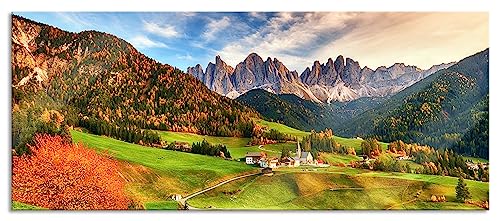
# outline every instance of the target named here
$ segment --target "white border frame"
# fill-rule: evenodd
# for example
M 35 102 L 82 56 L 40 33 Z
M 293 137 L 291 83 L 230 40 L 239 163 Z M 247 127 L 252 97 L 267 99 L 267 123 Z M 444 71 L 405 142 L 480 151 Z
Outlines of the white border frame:
M 18 211 L 10 211 L 10 130 L 11 126 L 10 121 L 10 88 L 11 84 L 10 69 L 10 13 L 22 11 L 438 11 L 482 11 L 489 12 L 490 18 L 490 57 L 493 61 L 490 65 L 490 83 L 493 87 L 500 80 L 498 48 L 499 6 L 498 1 L 492 0 L 340 0 L 209 0 L 142 0 L 138 1 L 128 0 L 88 0 L 84 1 L 50 0 L 29 1 L 25 0 L 9 1 L 5 0 L 0 3 L 2 33 L 0 46 L 4 56 L 0 56 L 0 63 L 3 71 L 1 75 L 1 100 L 2 106 L 0 115 L 4 117 L 1 126 L 2 145 L 0 171 L 3 177 L 0 189 L 2 198 L 0 202 L 1 217 L 5 220 L 92 220 L 96 219 L 129 220 L 149 219 L 184 220 L 202 219 L 207 220 L 253 220 L 257 219 L 330 220 L 393 220 L 486 220 L 499 219 L 500 209 L 498 197 L 498 190 L 494 187 L 499 184 L 498 158 L 500 142 L 497 135 L 500 125 L 498 103 L 499 88 L 490 87 L 490 144 L 490 179 L 490 210 L 481 212 L 451 211 L 295 211 L 286 212 L 282 211 L 249 212 L 237 211 L 214 212 L 210 211 L 206 212 L 128 211 L 121 212 L 93 211 L 40 211 L 36 212 Z

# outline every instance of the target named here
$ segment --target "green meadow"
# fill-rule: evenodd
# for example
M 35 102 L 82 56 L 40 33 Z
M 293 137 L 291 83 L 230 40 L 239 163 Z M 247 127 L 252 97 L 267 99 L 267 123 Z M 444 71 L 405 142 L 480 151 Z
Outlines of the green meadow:
M 310 132 L 307 132 L 296 129 L 279 123 L 266 121 L 261 119 L 256 119 L 256 123 L 262 126 L 265 126 L 271 129 L 275 129 L 283 133 L 291 135 L 301 139 L 301 138 L 310 134 Z M 355 148 L 356 152 L 360 153 L 361 149 L 361 144 L 363 140 L 354 138 L 348 138 L 340 137 L 333 135 L 334 140 L 344 146 L 351 147 Z M 380 142 L 379 142 L 381 145 L 383 150 L 387 150 L 388 143 Z
M 307 170 L 294 168 L 280 169 L 272 176 L 263 176 L 248 178 L 244 180 L 220 187 L 189 200 L 190 205 L 198 208 L 233 209 L 394 209 L 398 210 L 405 209 L 482 209 L 479 207 L 456 202 L 455 193 L 456 178 L 425 175 L 389 173 L 380 172 L 374 173 L 370 171 L 337 167 L 331 167 L 327 169 Z M 473 181 L 466 181 L 475 200 L 488 200 L 488 183 Z M 431 195 L 444 195 L 448 202 L 430 202 Z
M 47 210 L 44 208 L 27 204 L 15 201 L 12 201 L 12 210 Z
M 257 171 L 257 168 L 232 160 L 226 160 L 216 157 L 193 154 L 148 147 L 128 143 L 103 136 L 99 136 L 73 130 L 71 132 L 74 142 L 81 142 L 88 146 L 111 156 L 121 161 L 123 174 L 129 183 L 128 188 L 129 194 L 141 202 L 161 202 L 167 200 L 171 194 L 178 194 L 185 195 L 212 185 L 221 180 L 241 174 Z
M 280 168 L 275 171 L 273 176 L 253 176 L 231 182 L 188 200 L 190 206 L 203 209 L 397 209 L 481 209 L 480 207 L 456 202 L 455 195 L 456 178 L 452 177 L 405 173 L 380 172 L 347 167 L 331 166 L 327 168 L 318 168 L 310 166 L 302 166 L 295 168 Z M 176 132 L 158 131 L 163 140 L 169 142 L 199 142 L 204 139 L 213 144 L 226 144 L 234 160 L 225 160 L 220 158 L 154 148 L 131 144 L 103 136 L 98 136 L 74 130 L 71 131 L 74 142 L 81 142 L 95 149 L 120 160 L 121 172 L 127 183 L 126 193 L 136 202 L 140 202 L 144 209 L 152 210 L 163 209 L 177 209 L 178 203 L 169 199 L 172 194 L 188 195 L 224 180 L 242 174 L 259 171 L 257 167 L 247 165 L 239 160 L 248 152 L 264 151 L 273 156 L 280 156 L 282 148 L 294 152 L 296 148 L 295 142 L 264 145 L 260 150 L 258 146 L 247 146 L 249 138 L 218 137 Z M 489 183 L 466 180 L 474 201 L 484 201 L 489 199 Z M 358 156 L 321 153 L 320 158 L 332 165 L 347 164 L 353 161 L 360 160 Z M 310 133 L 301 131 L 276 123 L 259 120 L 260 124 L 300 138 Z M 353 147 L 359 150 L 362 139 L 335 137 L 336 141 L 344 145 Z M 439 203 L 429 201 L 432 195 L 444 195 L 448 201 Z M 422 166 L 411 161 L 406 161 L 413 168 Z M 387 143 L 382 143 L 385 150 Z

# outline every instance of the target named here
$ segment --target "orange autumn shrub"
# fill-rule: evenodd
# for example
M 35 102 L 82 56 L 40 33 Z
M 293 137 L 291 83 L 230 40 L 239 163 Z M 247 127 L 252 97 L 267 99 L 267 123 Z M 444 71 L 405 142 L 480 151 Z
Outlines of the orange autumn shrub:
M 128 209 L 128 200 L 124 194 L 124 181 L 120 176 L 118 170 L 118 162 L 105 156 L 97 154 L 94 150 L 85 147 L 81 144 L 66 143 L 61 136 L 35 135 L 35 146 L 29 146 L 32 155 L 13 156 L 12 181 L 12 200 L 51 209 L 62 209 L 75 210 L 92 209 L 96 210 L 105 209 Z

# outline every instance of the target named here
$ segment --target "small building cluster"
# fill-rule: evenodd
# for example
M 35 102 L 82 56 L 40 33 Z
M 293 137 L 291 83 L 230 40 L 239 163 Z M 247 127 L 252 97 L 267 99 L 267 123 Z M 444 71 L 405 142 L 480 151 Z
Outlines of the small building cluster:
M 301 165 L 327 166 L 329 165 L 325 164 L 320 160 L 315 160 L 310 152 L 305 152 L 301 151 L 300 145 L 301 144 L 297 143 L 297 149 L 296 154 L 293 158 L 291 157 L 287 157 L 280 159 L 276 157 L 268 157 L 265 152 L 248 152 L 245 157 L 246 164 L 254 165 L 258 165 L 259 167 L 266 168 L 289 167 L 297 167 Z
M 475 163 L 470 160 L 467 160 L 466 162 L 466 166 L 467 166 L 469 170 L 479 170 L 480 168 L 483 169 L 488 169 L 489 163 L 480 163 L 482 162 Z

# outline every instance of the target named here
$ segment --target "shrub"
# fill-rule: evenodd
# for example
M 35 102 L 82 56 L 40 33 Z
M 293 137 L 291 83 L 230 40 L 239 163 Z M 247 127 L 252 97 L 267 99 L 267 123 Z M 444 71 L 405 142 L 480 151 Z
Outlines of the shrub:
M 73 144 L 58 136 L 43 135 L 37 134 L 34 140 L 34 146 L 28 145 L 32 155 L 13 156 L 12 181 L 12 200 L 51 209 L 67 209 L 71 210 L 94 209 L 127 209 L 129 200 L 123 194 L 125 184 L 118 172 L 118 162 L 97 153 L 93 150 L 87 148 L 80 144 Z

